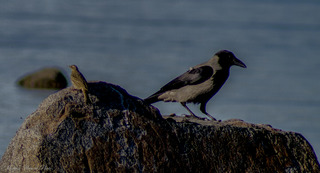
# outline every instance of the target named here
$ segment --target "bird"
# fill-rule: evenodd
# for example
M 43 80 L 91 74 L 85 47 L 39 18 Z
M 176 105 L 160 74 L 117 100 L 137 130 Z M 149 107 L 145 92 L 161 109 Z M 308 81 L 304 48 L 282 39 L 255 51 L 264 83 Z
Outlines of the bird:
M 144 100 L 145 103 L 150 104 L 160 101 L 169 102 L 180 102 L 183 107 L 186 108 L 191 115 L 189 116 L 199 119 L 204 120 L 209 118 L 201 118 L 197 116 L 188 108 L 186 104 L 189 103 L 200 104 L 200 111 L 215 121 L 216 119 L 212 116 L 206 111 L 206 105 L 209 100 L 216 94 L 227 80 L 229 76 L 230 67 L 234 65 L 244 68 L 248 67 L 234 55 L 231 51 L 225 50 L 221 50 L 216 53 L 213 56 L 210 60 L 204 63 L 192 67 L 186 72 L 172 80 L 161 88 L 161 89 L 145 99 Z
M 90 100 L 88 94 L 88 84 L 86 80 L 80 71 L 79 71 L 77 66 L 75 65 L 71 65 L 69 66 L 71 69 L 71 77 L 70 77 L 72 84 L 76 90 L 77 89 L 82 90 L 83 96 L 84 94 L 84 99 L 86 103 L 90 103 Z

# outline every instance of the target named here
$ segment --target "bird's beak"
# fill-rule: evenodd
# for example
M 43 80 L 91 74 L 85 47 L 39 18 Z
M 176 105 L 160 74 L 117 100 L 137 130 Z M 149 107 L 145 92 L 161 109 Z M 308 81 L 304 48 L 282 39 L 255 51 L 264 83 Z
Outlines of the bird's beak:
M 236 58 L 234 58 L 234 63 L 233 61 L 234 65 L 239 66 L 243 68 L 247 68 L 247 67 L 243 62 Z

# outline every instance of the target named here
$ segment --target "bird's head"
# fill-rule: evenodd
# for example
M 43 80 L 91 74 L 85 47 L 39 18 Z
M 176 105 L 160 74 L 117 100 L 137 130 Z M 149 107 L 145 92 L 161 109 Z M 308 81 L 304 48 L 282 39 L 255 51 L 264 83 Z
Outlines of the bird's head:
M 243 62 L 236 58 L 236 56 L 231 52 L 227 50 L 222 50 L 218 52 L 214 55 L 219 58 L 218 62 L 221 67 L 224 68 L 228 68 L 232 66 L 233 65 L 239 66 L 243 68 L 246 68 L 246 66 Z
M 75 65 L 70 65 L 69 67 L 73 70 L 78 70 L 78 67 Z

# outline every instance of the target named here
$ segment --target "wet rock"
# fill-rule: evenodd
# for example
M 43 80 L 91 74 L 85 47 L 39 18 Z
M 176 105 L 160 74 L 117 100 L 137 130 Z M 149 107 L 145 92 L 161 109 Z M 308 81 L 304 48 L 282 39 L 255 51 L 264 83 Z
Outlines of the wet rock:
M 247 123 L 237 119 L 219 122 L 202 121 L 174 116 L 162 118 L 157 109 L 144 103 L 138 98 L 131 96 L 123 89 L 118 86 L 101 82 L 89 83 L 89 97 L 93 104 L 85 104 L 82 92 L 69 87 L 54 94 L 43 101 L 37 110 L 28 116 L 9 145 L 0 162 L 0 171 L 9 172 L 65 172 L 210 172 L 320 172 L 319 164 L 311 146 L 301 134 L 274 129 L 269 125 L 259 125 Z
M 18 84 L 23 87 L 29 88 L 48 89 L 61 89 L 67 87 L 67 82 L 66 78 L 60 70 L 56 68 L 44 68 L 32 73 L 27 75 L 18 80 Z

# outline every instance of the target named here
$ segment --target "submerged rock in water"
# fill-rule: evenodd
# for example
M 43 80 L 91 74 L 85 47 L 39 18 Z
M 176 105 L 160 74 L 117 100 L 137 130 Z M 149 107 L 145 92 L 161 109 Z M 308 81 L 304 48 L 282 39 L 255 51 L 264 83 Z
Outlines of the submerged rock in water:
M 35 72 L 25 76 L 20 79 L 19 78 L 18 84 L 23 87 L 29 88 L 48 89 L 61 89 L 67 87 L 67 82 L 66 78 L 60 70 L 56 68 L 44 68 Z
M 71 87 L 60 91 L 50 96 L 44 100 L 36 111 L 27 117 L 8 147 L 0 162 L 0 170 L 7 172 L 13 172 L 17 170 L 24 172 L 139 172 L 270 172 L 320 172 L 319 164 L 311 146 L 303 136 L 297 133 L 278 130 L 266 125 L 249 124 L 240 120 L 231 120 L 219 122 L 213 121 L 186 120 L 180 117 L 170 117 L 162 118 L 157 109 L 144 103 L 141 99 L 131 96 L 123 89 L 118 86 L 101 82 L 89 83 L 89 96 L 92 104 L 85 104 L 82 92 Z

